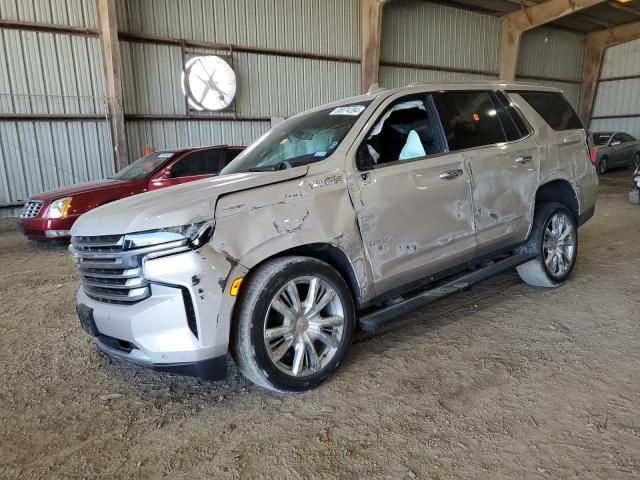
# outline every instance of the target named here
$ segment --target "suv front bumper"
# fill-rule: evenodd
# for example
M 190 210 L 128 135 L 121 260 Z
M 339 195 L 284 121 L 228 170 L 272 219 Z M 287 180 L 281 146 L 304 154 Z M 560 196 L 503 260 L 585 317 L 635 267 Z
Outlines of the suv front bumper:
M 78 312 L 83 328 L 92 336 L 98 349 L 110 356 L 154 369 L 196 376 L 209 380 L 221 379 L 226 375 L 230 320 L 235 297 L 229 295 L 229 287 L 233 279 L 245 275 L 247 269 L 232 262 L 206 244 L 200 249 L 143 261 L 143 276 L 150 284 L 151 294 L 148 298 L 133 304 L 108 303 L 90 298 L 81 286 L 78 292 Z

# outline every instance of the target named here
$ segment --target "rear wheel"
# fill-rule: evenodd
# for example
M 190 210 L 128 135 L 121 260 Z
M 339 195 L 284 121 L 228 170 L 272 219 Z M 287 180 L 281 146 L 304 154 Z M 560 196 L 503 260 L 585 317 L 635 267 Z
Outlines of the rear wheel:
M 343 360 L 352 341 L 355 323 L 355 312 L 350 291 L 342 277 L 330 265 L 310 257 L 282 257 L 267 262 L 256 269 L 247 279 L 238 302 L 231 348 L 233 357 L 242 373 L 255 383 L 270 390 L 291 392 L 308 390 L 321 384 L 336 370 Z
M 636 169 L 639 167 L 640 167 L 640 152 L 639 152 L 634 155 L 633 164 L 633 168 Z
M 572 214 L 564 205 L 557 203 L 539 203 L 536 208 L 533 228 L 527 244 L 520 249 L 522 253 L 538 253 L 535 258 L 517 267 L 518 274 L 529 285 L 544 287 L 556 287 L 562 285 L 569 277 L 575 265 L 578 251 L 578 239 L 576 223 Z
M 598 164 L 598 172 L 601 176 L 602 175 L 606 174 L 608 170 L 608 159 L 607 157 L 603 157 Z

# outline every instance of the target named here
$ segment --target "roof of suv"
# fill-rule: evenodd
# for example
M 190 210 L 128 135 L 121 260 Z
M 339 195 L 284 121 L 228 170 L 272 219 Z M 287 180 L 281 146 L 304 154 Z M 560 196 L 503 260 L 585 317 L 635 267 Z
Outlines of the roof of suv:
M 481 90 L 485 89 L 492 90 L 519 90 L 536 91 L 554 93 L 562 93 L 561 89 L 528 83 L 514 82 L 509 82 L 497 80 L 483 80 L 479 81 L 446 81 L 413 83 L 406 86 L 388 89 L 382 88 L 371 89 L 371 93 L 350 97 L 316 107 L 300 113 L 295 116 L 312 111 L 360 102 L 369 102 L 380 97 L 387 97 L 396 93 L 400 93 L 404 92 L 408 93 L 424 91 L 455 90 Z

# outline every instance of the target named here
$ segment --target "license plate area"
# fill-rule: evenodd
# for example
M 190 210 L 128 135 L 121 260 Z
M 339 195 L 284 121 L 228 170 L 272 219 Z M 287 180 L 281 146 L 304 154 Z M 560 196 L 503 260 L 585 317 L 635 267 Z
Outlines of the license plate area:
M 98 330 L 93 316 L 93 309 L 83 304 L 79 304 L 76 308 L 77 312 L 82 328 L 89 334 L 94 337 L 100 335 Z

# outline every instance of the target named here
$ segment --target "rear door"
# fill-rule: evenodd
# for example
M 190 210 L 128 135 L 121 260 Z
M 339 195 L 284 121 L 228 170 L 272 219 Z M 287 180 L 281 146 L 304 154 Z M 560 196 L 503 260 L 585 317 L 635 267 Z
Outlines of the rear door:
M 477 91 L 453 91 L 436 93 L 434 97 L 447 137 L 449 149 L 462 154 L 472 176 L 472 196 L 477 245 L 476 256 L 487 254 L 515 244 L 525 239 L 529 230 L 531 211 L 538 183 L 540 155 L 537 146 L 521 118 L 501 92 Z
M 612 136 L 609 143 L 610 147 L 610 167 L 618 167 L 626 164 L 625 153 L 625 145 L 622 134 L 618 133 Z
M 461 153 L 448 153 L 440 123 L 430 96 L 425 94 L 400 97 L 380 110 L 372 128 L 365 133 L 357 152 L 358 171 L 350 188 L 367 256 L 371 264 L 377 295 L 469 261 L 475 249 L 474 226 L 470 194 L 470 176 Z

